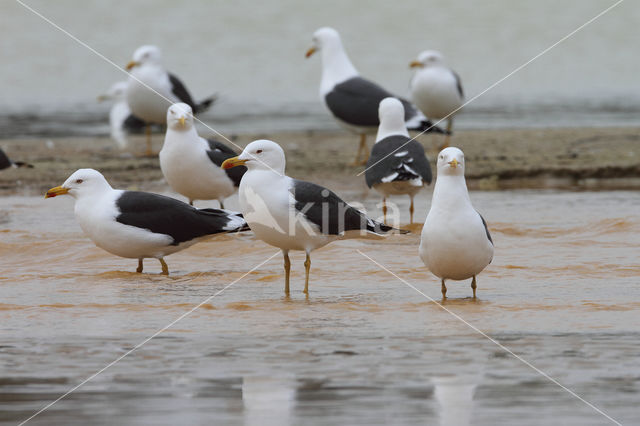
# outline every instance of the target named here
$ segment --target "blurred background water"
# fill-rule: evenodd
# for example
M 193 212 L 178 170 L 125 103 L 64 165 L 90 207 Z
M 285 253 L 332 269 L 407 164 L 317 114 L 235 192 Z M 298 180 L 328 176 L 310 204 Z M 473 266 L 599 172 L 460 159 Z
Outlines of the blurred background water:
M 192 1 L 187 4 L 172 1 L 94 2 L 27 0 L 27 4 L 119 65 L 126 65 L 136 47 L 153 43 L 163 48 L 167 68 L 181 77 L 197 99 L 219 92 L 220 102 L 202 118 L 223 132 L 329 129 L 337 127 L 319 101 L 320 57 L 303 58 L 313 33 L 319 26 L 332 26 L 340 31 L 348 53 L 360 72 L 399 95 L 408 95 L 409 63 L 422 49 L 441 50 L 452 67 L 462 76 L 467 96 L 471 98 L 614 3 L 610 0 L 470 1 L 390 1 L 348 2 L 334 0 L 310 1 Z M 640 114 L 640 85 L 637 80 L 640 3 L 627 0 L 468 106 L 458 120 L 458 128 L 562 126 L 605 126 L 638 125 Z M 127 76 L 13 0 L 0 0 L 0 48 L 3 65 L 0 69 L 0 129 L 4 136 L 74 134 L 106 134 L 107 105 L 96 104 L 95 98 L 115 82 Z

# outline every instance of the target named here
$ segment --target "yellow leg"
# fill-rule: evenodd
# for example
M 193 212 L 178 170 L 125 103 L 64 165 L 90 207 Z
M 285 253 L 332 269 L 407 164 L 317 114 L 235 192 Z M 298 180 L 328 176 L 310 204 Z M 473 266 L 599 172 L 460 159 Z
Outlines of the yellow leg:
M 136 270 L 137 273 L 142 273 L 143 271 L 143 259 L 138 259 L 138 266 Z
M 477 289 L 476 280 L 476 276 L 474 275 L 471 283 L 471 287 L 473 291 L 473 297 L 475 300 L 476 296 L 476 287 Z
M 360 165 L 366 165 L 369 157 L 369 151 L 367 147 L 366 139 L 366 135 L 362 133 L 361 137 L 361 141 L 360 143 L 363 155 L 363 157 L 361 161 L 360 160 Z
M 168 265 L 166 263 L 163 259 L 164 258 L 160 258 L 159 261 L 160 262 L 162 267 L 162 271 L 161 274 L 164 275 L 169 275 Z
M 153 155 L 152 144 L 151 127 L 148 123 L 145 127 L 146 141 L 147 147 L 146 154 L 147 156 L 151 156 Z
M 290 279 L 290 261 L 289 257 L 288 252 L 283 250 L 284 263 L 285 275 L 285 287 L 284 291 L 287 296 L 290 294 L 290 285 L 289 287 Z
M 447 134 L 446 134 L 444 143 L 440 148 L 440 150 L 449 147 L 451 135 L 451 133 L 453 125 L 453 119 L 454 118 L 450 117 L 447 122 L 447 129 L 446 127 Z
M 384 222 L 386 225 L 387 221 L 386 218 L 387 214 L 386 197 L 384 197 L 383 200 L 382 210 L 383 212 Z
M 411 196 L 410 213 L 410 224 L 413 224 L 414 206 L 414 200 L 413 196 Z
M 365 157 L 367 156 L 366 149 L 366 134 L 361 134 L 360 137 L 360 141 L 358 150 L 354 162 L 350 165 L 355 166 L 357 166 L 363 164 L 360 159 L 361 155 L 361 153 L 364 149 L 365 153 Z M 366 159 L 365 162 L 366 164 Z
M 441 290 L 443 298 L 444 299 L 446 299 L 446 295 L 447 289 L 445 284 L 445 280 L 443 279 L 442 278 L 441 285 Z
M 308 284 L 309 286 L 309 278 L 311 262 L 309 253 L 306 253 L 306 259 L 304 264 L 305 268 L 305 284 L 304 293 L 308 295 L 309 293 Z

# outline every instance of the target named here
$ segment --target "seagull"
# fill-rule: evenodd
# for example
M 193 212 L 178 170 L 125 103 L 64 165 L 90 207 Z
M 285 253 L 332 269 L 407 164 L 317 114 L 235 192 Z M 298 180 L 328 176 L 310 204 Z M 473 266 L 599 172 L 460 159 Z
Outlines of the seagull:
M 99 102 L 111 100 L 113 103 L 109 114 L 110 130 L 110 134 L 112 138 L 122 150 L 128 145 L 127 136 L 127 131 L 140 129 L 146 126 L 144 122 L 132 114 L 125 98 L 125 94 L 127 87 L 127 81 L 121 81 L 113 84 L 106 93 L 101 95 L 97 98 Z
M 151 155 L 151 133 L 150 123 L 165 125 L 167 108 L 172 104 L 178 102 L 183 102 L 189 105 L 196 114 L 207 110 L 215 100 L 216 96 L 212 96 L 199 103 L 195 102 L 183 83 L 174 75 L 166 71 L 162 64 L 162 54 L 158 47 L 150 45 L 145 45 L 140 47 L 134 52 L 132 60 L 127 64 L 126 68 L 130 73 L 126 93 L 126 100 L 133 114 L 146 122 L 147 148 L 147 154 Z
M 453 117 L 461 108 L 464 102 L 464 93 L 460 78 L 456 72 L 446 66 L 443 56 L 438 51 L 428 50 L 419 54 L 416 60 L 410 63 L 410 67 L 417 69 L 410 83 L 411 98 L 417 107 L 425 114 L 433 119 L 439 120 L 447 118 L 447 129 L 445 142 L 441 149 L 448 147 L 453 124 Z
M 217 199 L 224 210 L 223 200 L 234 193 L 247 167 L 241 167 L 225 170 L 221 169 L 220 165 L 228 158 L 237 156 L 236 152 L 222 143 L 214 140 L 208 140 L 199 136 L 194 125 L 192 108 L 184 103 L 177 103 L 168 108 L 166 120 L 167 128 L 164 144 L 159 154 L 161 170 L 169 185 L 177 192 L 188 198 L 191 206 L 195 200 Z
M 197 209 L 173 198 L 145 192 L 116 190 L 112 188 L 101 173 L 93 169 L 79 169 L 66 180 L 63 185 L 52 188 L 46 193 L 45 198 L 68 194 L 75 198 L 75 216 L 84 232 L 97 246 L 112 254 L 122 257 L 138 259 L 137 273 L 143 272 L 143 258 L 157 258 L 161 264 L 163 276 L 170 274 L 164 257 L 184 249 L 214 234 L 243 231 L 248 229 L 245 221 L 239 213 L 213 209 Z
M 284 257 L 285 279 L 285 294 L 289 294 L 290 261 L 288 254 L 290 250 L 301 250 L 306 252 L 305 268 L 306 272 L 304 293 L 308 294 L 311 252 L 335 240 L 354 238 L 383 238 L 386 234 L 397 230 L 384 224 L 374 221 L 356 209 L 350 206 L 328 189 L 316 184 L 294 179 L 285 175 L 285 153 L 277 143 L 267 140 L 258 140 L 250 143 L 238 157 L 228 159 L 221 165 L 224 169 L 246 164 L 248 170 L 243 176 L 239 189 L 239 201 L 244 217 L 258 239 L 281 249 Z
M 494 245 L 485 220 L 473 207 L 470 200 L 464 176 L 465 161 L 463 151 L 454 147 L 447 147 L 439 153 L 437 163 L 437 176 L 431 206 L 422 231 L 419 251 L 420 257 L 432 273 L 441 279 L 441 290 L 444 299 L 447 291 L 445 280 L 464 280 L 472 277 L 471 287 L 476 298 L 476 277 L 493 259 Z
M 410 138 L 404 122 L 404 106 L 398 99 L 390 97 L 380 101 L 379 112 L 380 124 L 376 139 L 367 163 L 365 171 L 365 179 L 369 188 L 374 188 L 383 195 L 383 212 L 385 224 L 387 212 L 386 198 L 391 195 L 409 194 L 411 200 L 410 209 L 410 223 L 413 223 L 414 203 L 414 196 L 426 185 L 430 184 L 432 180 L 432 175 L 430 166 L 422 145 L 414 139 Z
M 344 49 L 338 32 L 334 28 L 324 27 L 319 29 L 314 33 L 312 41 L 313 45 L 306 53 L 307 59 L 317 51 L 321 51 L 322 75 L 319 93 L 326 106 L 339 124 L 348 129 L 360 135 L 360 143 L 354 164 L 364 164 L 368 153 L 366 142 L 366 135 L 374 133 L 379 125 L 378 114 L 379 103 L 384 99 L 393 95 L 378 85 L 361 77 L 351 62 Z M 435 126 L 414 106 L 406 100 L 399 98 L 405 109 L 405 122 L 408 129 L 423 132 L 430 131 L 444 133 L 441 129 Z M 361 154 L 365 157 L 361 162 Z
M 21 167 L 29 168 L 33 168 L 34 166 L 28 163 L 20 161 L 12 161 L 5 153 L 1 148 L 0 151 L 0 170 L 6 169 L 11 167 L 16 168 L 23 168 Z

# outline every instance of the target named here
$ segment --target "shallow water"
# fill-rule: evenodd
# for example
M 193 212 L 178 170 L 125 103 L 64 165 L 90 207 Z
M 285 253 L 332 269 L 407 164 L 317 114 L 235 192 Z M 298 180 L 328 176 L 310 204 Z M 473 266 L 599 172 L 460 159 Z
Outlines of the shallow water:
M 134 274 L 135 262 L 105 254 L 84 237 L 73 218 L 71 198 L 12 197 L 0 199 L 0 423 L 16 424 L 231 283 L 236 283 L 33 420 L 33 424 L 334 424 L 547 424 L 586 425 L 607 424 L 608 420 L 501 349 L 357 252 L 363 252 L 436 301 L 440 300 L 439 282 L 424 267 L 417 254 L 420 225 L 410 227 L 414 233 L 377 242 L 352 240 L 334 243 L 313 253 L 311 293 L 307 300 L 302 293 L 303 255 L 292 255 L 292 298 L 284 298 L 280 254 L 243 278 L 245 274 L 278 251 L 246 235 L 220 237 L 166 258 L 172 275 L 163 278 L 158 263 L 147 259 L 145 274 Z M 501 343 L 619 421 L 629 425 L 637 422 L 640 373 L 638 318 L 639 298 L 640 200 L 635 192 L 504 191 L 472 193 L 474 204 L 488 220 L 496 246 L 495 260 L 479 278 L 478 300 L 473 302 L 468 282 L 451 283 L 445 307 Z M 423 222 L 431 194 L 427 190 L 417 202 L 417 222 Z M 371 193 L 364 205 L 373 215 L 378 200 Z M 341 192 L 347 199 L 360 200 L 363 194 L 353 189 Z

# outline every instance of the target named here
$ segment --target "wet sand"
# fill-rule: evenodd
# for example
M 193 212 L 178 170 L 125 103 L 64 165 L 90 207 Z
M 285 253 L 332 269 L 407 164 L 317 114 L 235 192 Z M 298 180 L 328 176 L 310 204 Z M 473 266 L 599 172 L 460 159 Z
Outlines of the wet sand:
M 498 130 L 459 131 L 452 139 L 452 144 L 464 150 L 467 160 L 467 176 L 470 188 L 489 189 L 512 188 L 564 188 L 599 189 L 640 188 L 640 128 L 577 128 L 572 129 Z M 77 168 L 90 167 L 102 171 L 114 187 L 161 191 L 166 188 L 160 171 L 157 157 L 141 158 L 145 146 L 144 137 L 133 136 L 127 150 L 121 152 L 108 137 L 94 138 L 56 138 L 45 144 L 45 139 L 13 139 L 0 141 L 0 145 L 14 158 L 34 164 L 35 169 L 7 170 L 0 173 L 0 194 L 36 194 L 61 183 Z M 251 134 L 233 135 L 229 138 L 241 148 L 257 138 L 269 138 L 281 144 L 287 155 L 287 171 L 291 176 L 340 187 L 346 182 L 351 185 L 351 178 L 363 168 L 348 166 L 355 155 L 358 139 L 349 133 L 309 131 L 302 133 Z M 433 164 L 438 148 L 443 140 L 442 136 L 422 135 L 421 139 Z M 153 139 L 156 152 L 162 147 L 163 134 L 155 134 Z M 374 142 L 370 136 L 369 147 Z

